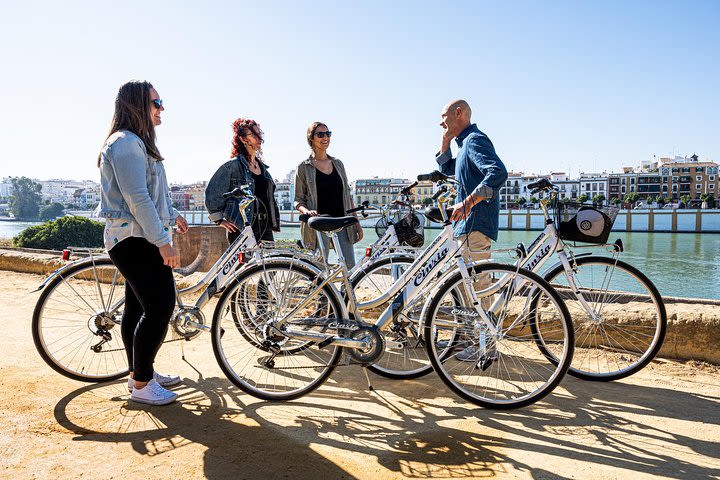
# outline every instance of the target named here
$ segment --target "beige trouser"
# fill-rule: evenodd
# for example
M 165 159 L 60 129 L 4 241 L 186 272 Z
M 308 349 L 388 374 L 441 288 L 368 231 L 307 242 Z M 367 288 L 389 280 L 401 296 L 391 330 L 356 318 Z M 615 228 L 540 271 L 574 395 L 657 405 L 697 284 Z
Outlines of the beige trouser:
M 491 255 L 490 251 L 491 239 L 482 233 L 477 231 L 473 231 L 466 235 L 460 235 L 457 239 L 461 246 L 463 259 L 468 263 L 483 260 L 489 259 Z M 489 275 L 477 275 L 473 284 L 476 292 L 480 291 L 488 287 L 491 283 L 491 279 Z M 485 298 L 480 300 L 484 307 L 488 308 L 492 302 L 492 298 Z

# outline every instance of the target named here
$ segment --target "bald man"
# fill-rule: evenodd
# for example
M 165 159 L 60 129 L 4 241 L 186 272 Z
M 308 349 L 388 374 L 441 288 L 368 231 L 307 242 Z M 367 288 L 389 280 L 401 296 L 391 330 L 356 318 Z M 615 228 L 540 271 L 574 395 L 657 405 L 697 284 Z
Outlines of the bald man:
M 498 156 L 490 139 L 471 122 L 472 110 L 465 100 L 455 100 L 446 105 L 442 112 L 440 125 L 443 129 L 441 148 L 436 157 L 441 172 L 446 175 L 454 175 L 458 183 L 458 194 L 451 218 L 457 240 L 465 245 L 465 261 L 476 261 L 489 258 L 491 241 L 497 241 L 500 205 L 499 192 L 507 178 L 506 168 Z M 456 358 L 463 361 L 474 362 L 479 360 L 480 356 L 476 347 L 467 339 L 469 346 L 457 354 Z M 454 138 L 458 146 L 458 152 L 454 159 L 451 154 L 450 145 Z M 475 289 L 483 288 L 487 283 L 486 279 L 478 279 L 475 283 Z

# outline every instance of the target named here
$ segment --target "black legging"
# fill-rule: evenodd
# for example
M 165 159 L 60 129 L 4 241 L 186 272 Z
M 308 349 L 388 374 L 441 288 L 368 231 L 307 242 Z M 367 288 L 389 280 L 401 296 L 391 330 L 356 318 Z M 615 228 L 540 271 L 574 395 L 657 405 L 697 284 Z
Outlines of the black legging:
M 142 237 L 128 237 L 113 247 L 109 252 L 112 261 L 125 278 L 125 309 L 122 317 L 121 332 L 128 360 L 129 370 L 134 373 L 135 381 L 145 382 L 153 379 L 153 362 L 166 334 L 167 328 L 175 306 L 175 285 L 171 268 L 164 265 L 158 248 Z

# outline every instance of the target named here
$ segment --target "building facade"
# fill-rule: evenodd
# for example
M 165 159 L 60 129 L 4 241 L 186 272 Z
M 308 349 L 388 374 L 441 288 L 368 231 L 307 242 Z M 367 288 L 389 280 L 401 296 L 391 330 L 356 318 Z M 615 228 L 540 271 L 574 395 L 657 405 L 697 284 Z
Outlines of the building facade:
M 400 192 L 402 188 L 410 184 L 407 179 L 395 178 L 384 178 L 374 177 L 367 179 L 359 179 L 354 182 L 355 188 L 354 196 L 356 205 L 361 203 L 366 200 L 372 205 L 384 205 L 395 199 Z

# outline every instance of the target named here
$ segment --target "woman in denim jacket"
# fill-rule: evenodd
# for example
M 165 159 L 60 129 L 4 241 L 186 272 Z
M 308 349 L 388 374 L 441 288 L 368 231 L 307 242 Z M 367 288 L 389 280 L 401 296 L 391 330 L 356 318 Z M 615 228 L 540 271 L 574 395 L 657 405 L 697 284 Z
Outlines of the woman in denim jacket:
M 354 208 L 344 164 L 338 159 L 327 154 L 331 133 L 323 122 L 314 122 L 307 130 L 307 141 L 312 151 L 311 156 L 298 165 L 295 181 L 295 207 L 300 213 L 314 216 L 323 214 L 338 217 L 347 215 L 347 210 Z M 348 268 L 352 268 L 355 264 L 353 244 L 363 239 L 363 230 L 359 223 L 340 231 L 337 237 Z M 302 240 L 305 248 L 316 249 L 316 232 L 308 227 L 306 223 L 301 223 Z M 323 241 L 321 247 L 326 258 L 330 247 L 328 235 L 321 234 Z
M 155 145 L 155 127 L 161 124 L 162 102 L 157 92 L 149 82 L 131 81 L 120 87 L 115 103 L 115 110 L 110 131 L 98 159 L 101 176 L 101 199 L 98 212 L 106 221 L 104 232 L 105 246 L 113 262 L 125 279 L 125 301 L 121 329 L 130 371 L 128 387 L 131 392 L 131 400 L 142 403 L 160 405 L 171 403 L 177 398 L 177 394 L 164 388 L 181 382 L 179 377 L 161 375 L 153 370 L 154 360 L 164 338 L 175 304 L 175 286 L 172 269 L 180 266 L 179 254 L 172 245 L 172 226 L 177 225 L 179 233 L 185 233 L 188 227 L 184 218 L 173 208 L 165 174 L 163 158 Z
M 232 157 L 217 170 L 208 183 L 205 192 L 205 202 L 210 220 L 226 229 L 229 243 L 233 243 L 244 227 L 239 205 L 239 200 L 234 198 L 224 199 L 222 194 L 231 191 L 241 185 L 248 185 L 256 197 L 246 213 L 251 222 L 253 232 L 257 241 L 264 240 L 273 241 L 273 231 L 280 232 L 279 211 L 274 195 L 276 185 L 268 171 L 268 167 L 262 160 L 263 133 L 256 121 L 239 117 L 233 124 Z

